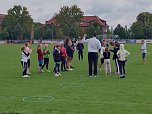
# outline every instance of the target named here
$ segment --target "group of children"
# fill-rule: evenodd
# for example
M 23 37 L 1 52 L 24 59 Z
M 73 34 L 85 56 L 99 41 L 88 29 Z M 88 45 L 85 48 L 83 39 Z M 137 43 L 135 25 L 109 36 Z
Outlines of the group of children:
M 55 64 L 53 72 L 54 72 L 54 76 L 62 76 L 60 72 L 60 68 L 62 72 L 63 71 L 72 71 L 74 67 L 73 68 L 72 63 L 74 52 L 77 48 L 78 52 L 78 58 L 83 60 L 83 52 L 84 46 L 81 42 L 80 39 L 77 43 L 77 45 L 72 42 L 72 40 L 68 38 L 66 38 L 64 43 L 60 44 L 55 44 L 54 47 L 52 54 L 53 55 L 53 59 Z M 39 43 L 37 47 L 38 66 L 38 73 L 43 73 L 44 71 L 44 67 L 46 67 L 46 71 L 48 72 L 52 72 L 49 69 L 49 64 L 50 52 L 48 48 L 48 44 L 44 44 L 44 48 L 42 51 L 42 43 Z M 28 41 L 21 49 L 22 53 L 22 57 L 21 61 L 23 69 L 23 77 L 29 77 L 30 73 L 30 54 L 32 53 L 32 49 L 30 49 L 30 44 Z
M 69 38 L 65 40 L 65 43 L 61 44 L 55 44 L 52 54 L 53 54 L 53 57 L 55 64 L 53 72 L 54 72 L 54 76 L 62 76 L 60 72 L 60 67 L 62 71 L 72 71 L 74 67 L 72 67 L 72 66 L 73 55 L 76 48 L 78 51 L 78 59 L 80 60 L 82 59 L 83 61 L 83 52 L 84 46 L 82 42 L 81 44 L 81 39 L 78 40 L 76 44 L 76 46 Z M 131 54 L 126 50 L 124 49 L 124 45 L 117 42 L 111 42 L 110 45 L 113 46 L 113 49 L 109 49 L 109 46 L 105 40 L 104 39 L 101 43 L 102 49 L 101 47 L 100 54 L 101 63 L 99 67 L 100 71 L 101 69 L 101 67 L 104 66 L 106 76 L 107 75 L 111 75 L 111 63 L 110 61 L 111 53 L 113 53 L 113 59 L 115 63 L 116 69 L 116 74 L 120 74 L 120 78 L 125 78 L 125 64 L 127 60 L 127 56 Z M 44 44 L 44 50 L 42 50 L 42 44 L 38 44 L 37 50 L 38 58 L 38 73 L 40 73 L 44 72 L 43 69 L 46 65 L 46 71 L 49 72 L 50 72 L 49 67 L 49 58 L 50 52 L 48 48 L 48 44 Z M 29 48 L 30 44 L 28 41 L 21 49 L 22 53 L 22 57 L 21 62 L 23 69 L 23 77 L 29 77 L 30 73 L 30 54 L 32 53 L 32 49 Z M 142 44 L 141 49 L 142 53 L 143 63 L 145 63 L 145 59 L 147 51 L 146 48 L 146 44 L 144 40 L 142 40 L 141 43 Z
M 130 56 L 130 53 L 124 49 L 124 45 L 122 44 L 117 43 L 119 42 L 111 42 L 110 45 L 113 46 L 113 49 L 109 49 L 109 45 L 106 44 L 106 41 L 104 41 L 101 43 L 102 47 L 100 53 L 101 64 L 99 68 L 101 69 L 101 66 L 104 65 L 105 73 L 107 76 L 108 74 L 111 75 L 111 64 L 110 60 L 111 52 L 113 53 L 113 59 L 115 63 L 116 68 L 116 72 L 114 73 L 119 74 L 120 74 L 120 78 L 125 78 L 125 66 L 126 58 L 129 54 Z

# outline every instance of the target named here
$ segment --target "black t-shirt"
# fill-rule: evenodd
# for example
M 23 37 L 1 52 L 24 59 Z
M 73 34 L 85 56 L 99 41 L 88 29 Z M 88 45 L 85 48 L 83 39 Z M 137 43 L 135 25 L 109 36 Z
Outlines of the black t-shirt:
M 110 52 L 105 52 L 103 53 L 104 59 L 110 59 Z
M 74 47 L 68 46 L 66 48 L 67 55 L 70 57 L 73 57 L 74 50 L 73 52 L 72 48 Z
M 113 61 L 114 60 L 118 58 L 117 56 L 117 53 L 119 49 L 120 48 L 114 47 L 114 49 L 110 51 L 114 53 L 113 57 Z
M 76 50 L 83 50 L 84 48 L 84 47 L 83 43 L 78 43 L 76 48 L 78 49 Z

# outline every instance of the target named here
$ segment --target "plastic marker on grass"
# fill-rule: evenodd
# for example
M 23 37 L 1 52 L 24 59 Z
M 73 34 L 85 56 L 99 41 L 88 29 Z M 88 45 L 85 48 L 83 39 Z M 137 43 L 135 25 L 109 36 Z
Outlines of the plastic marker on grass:
M 23 101 L 26 102 L 49 102 L 54 100 L 55 98 L 51 96 L 26 96 L 28 97 L 23 97 Z

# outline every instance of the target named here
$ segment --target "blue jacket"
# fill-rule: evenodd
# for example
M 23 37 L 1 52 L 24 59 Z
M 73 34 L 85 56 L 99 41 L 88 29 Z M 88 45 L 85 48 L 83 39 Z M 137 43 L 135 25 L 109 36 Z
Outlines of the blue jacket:
M 54 48 L 53 53 L 54 62 L 60 62 L 61 61 L 61 57 L 62 57 L 59 50 L 55 49 Z

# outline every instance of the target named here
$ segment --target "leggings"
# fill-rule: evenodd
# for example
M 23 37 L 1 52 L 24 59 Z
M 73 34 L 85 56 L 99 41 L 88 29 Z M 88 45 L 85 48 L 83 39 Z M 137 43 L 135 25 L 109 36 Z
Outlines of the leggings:
M 25 62 L 21 61 L 21 64 L 23 68 L 22 73 L 23 71 L 23 76 L 26 75 L 27 75 L 27 62 Z
M 78 53 L 78 57 L 80 61 L 82 59 L 83 61 L 83 50 L 79 50 Z
M 49 58 L 44 58 L 44 63 L 42 67 L 42 69 L 46 66 L 47 71 L 48 70 L 49 60 Z
M 119 69 L 121 77 L 123 74 L 124 76 L 126 72 L 125 71 L 125 65 L 126 61 L 119 61 Z

